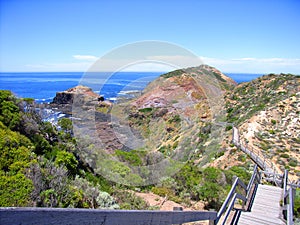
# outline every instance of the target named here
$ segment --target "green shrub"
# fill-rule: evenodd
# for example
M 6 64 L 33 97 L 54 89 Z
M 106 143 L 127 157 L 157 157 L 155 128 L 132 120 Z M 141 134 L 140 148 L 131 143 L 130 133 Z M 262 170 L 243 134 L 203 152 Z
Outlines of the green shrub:
M 225 130 L 227 131 L 232 130 L 233 126 L 232 128 L 232 125 L 227 125 L 229 126 L 226 126 Z
M 296 160 L 293 160 L 289 161 L 288 165 L 291 167 L 296 167 L 298 163 L 297 162 Z
M 279 155 L 281 156 L 279 157 L 285 158 L 289 158 L 290 157 L 289 154 L 284 153 Z
M 71 119 L 67 118 L 61 118 L 60 120 L 59 118 L 58 124 L 66 133 L 70 133 L 71 132 L 73 128 L 73 124 Z
M 178 70 L 176 70 L 165 74 L 161 75 L 161 77 L 166 78 L 168 78 L 176 76 L 181 76 L 184 72 L 184 70 L 180 69 Z
M 238 157 L 238 161 L 243 162 L 245 162 L 247 158 L 245 155 L 239 155 Z
M 246 168 L 239 166 L 234 166 L 230 168 L 229 169 L 224 171 L 225 173 L 227 182 L 230 183 L 232 182 L 234 176 L 240 177 L 239 178 L 246 184 L 248 183 L 251 177 L 251 175 L 246 169 Z
M 55 161 L 56 165 L 60 166 L 64 166 L 67 170 L 73 174 L 73 175 L 76 174 L 77 166 L 78 166 L 78 162 L 75 156 L 71 153 L 64 151 L 59 151 L 57 154 Z
M 181 122 L 181 118 L 180 115 L 176 114 L 177 115 L 173 115 L 172 118 L 169 119 L 169 123 L 177 123 Z
M 128 191 L 122 190 L 116 190 L 113 195 L 117 202 L 120 206 L 121 209 L 132 210 L 144 210 L 148 209 L 149 205 L 140 197 L 137 196 L 133 193 Z
M 21 116 L 19 107 L 13 102 L 11 101 L 3 100 L 5 101 L 0 102 L 0 121 L 9 128 L 13 130 L 18 130 L 19 128 Z
M 31 201 L 30 200 L 30 195 L 33 189 L 33 185 L 31 180 L 25 177 L 25 175 L 21 173 L 17 173 L 16 175 L 9 176 L 2 174 L 1 175 L 1 170 L 0 173 L 0 207 L 20 207 L 29 206 Z
M 215 154 L 215 158 L 218 158 L 224 155 L 225 153 L 226 152 L 223 151 L 219 152 Z
M 153 109 L 151 108 L 141 108 L 143 109 L 139 109 L 139 112 L 145 113 L 152 112 Z
M 162 197 L 164 197 L 174 195 L 173 191 L 171 189 L 164 187 L 153 187 L 151 190 L 153 193 L 158 195 Z
M 172 148 L 175 149 L 178 147 L 179 142 L 177 141 L 176 140 L 173 144 Z
M 271 134 L 275 134 L 275 131 L 273 130 L 269 130 L 270 135 Z
M 142 164 L 142 161 L 140 157 L 136 151 L 132 151 L 128 152 L 120 150 L 116 150 L 115 153 L 121 161 L 125 162 L 129 162 L 128 163 L 133 166 L 138 166 Z
M 296 189 L 296 192 L 294 202 L 294 215 L 297 219 L 298 218 L 300 217 L 300 189 L 298 189 L 300 188 Z
M 221 207 L 222 203 L 221 202 L 222 195 L 220 193 L 222 192 L 223 188 L 222 186 L 215 182 L 208 181 L 206 182 L 198 188 L 198 191 L 200 199 L 201 199 L 208 202 L 208 203 L 206 206 L 206 208 L 211 208 L 217 210 Z

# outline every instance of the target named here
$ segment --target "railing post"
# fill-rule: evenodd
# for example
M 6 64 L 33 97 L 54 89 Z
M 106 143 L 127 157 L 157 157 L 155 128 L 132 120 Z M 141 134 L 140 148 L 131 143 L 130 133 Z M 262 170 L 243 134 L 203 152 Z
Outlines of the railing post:
M 173 207 L 173 211 L 183 211 L 183 207 Z M 179 224 L 177 225 L 181 225 L 183 224 Z M 174 225 L 176 225 L 175 223 Z
M 215 220 L 209 220 L 209 225 L 216 225 Z M 216 211 L 214 209 L 210 209 L 209 211 Z
M 262 179 L 262 172 L 260 171 L 258 171 L 257 180 L 258 178 L 258 184 L 260 184 Z
M 288 207 L 287 202 L 286 194 L 287 192 L 287 186 L 288 174 L 288 170 L 286 170 L 284 171 L 283 186 L 283 206 Z M 284 220 L 285 219 L 287 219 L 288 208 L 284 208 L 283 213 Z
M 292 209 L 294 209 L 294 202 L 296 194 L 296 189 L 295 188 L 291 186 L 291 193 L 292 197 L 291 195 L 291 200 L 290 204 L 292 204 Z
M 233 185 L 237 178 L 237 176 L 235 175 L 233 175 L 232 180 L 232 185 Z

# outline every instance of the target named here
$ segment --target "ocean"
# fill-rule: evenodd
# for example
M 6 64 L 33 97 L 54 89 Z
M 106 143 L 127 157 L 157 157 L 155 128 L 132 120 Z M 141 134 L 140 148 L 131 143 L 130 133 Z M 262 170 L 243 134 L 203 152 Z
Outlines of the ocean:
M 143 90 L 147 85 L 150 82 L 163 73 L 164 72 L 118 72 L 113 74 L 103 73 L 84 74 L 83 72 L 28 72 L 24 73 L 0 73 L 0 90 L 11 90 L 17 97 L 30 98 L 34 98 L 37 103 L 47 103 L 51 102 L 57 92 L 66 90 L 79 84 L 82 84 L 90 87 L 97 93 L 101 94 L 106 99 L 113 101 L 120 96 L 129 96 L 131 93 Z M 249 81 L 262 75 L 260 74 L 232 73 L 227 73 L 225 74 L 239 83 Z

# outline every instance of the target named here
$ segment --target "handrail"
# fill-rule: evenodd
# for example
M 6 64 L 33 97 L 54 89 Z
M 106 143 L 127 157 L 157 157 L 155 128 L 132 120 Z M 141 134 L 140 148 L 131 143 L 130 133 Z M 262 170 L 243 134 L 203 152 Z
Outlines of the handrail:
M 277 187 L 282 187 L 283 185 L 283 179 L 284 175 L 278 173 L 265 171 L 261 171 L 262 176 L 264 174 L 266 177 L 261 176 L 263 177 L 261 178 L 269 182 L 273 182 Z
M 234 196 L 235 192 L 235 190 L 237 186 L 240 182 L 238 181 L 240 181 L 238 177 L 237 177 L 234 182 L 229 193 L 228 194 L 225 201 L 224 202 L 221 207 L 217 214 L 217 218 L 216 223 L 216 225 L 225 211 L 230 200 Z
M 275 183 L 277 187 L 278 186 L 282 186 L 281 177 L 281 176 L 278 172 L 274 164 L 269 160 L 259 151 L 246 143 L 243 143 L 240 139 L 239 132 L 237 127 L 233 127 L 232 141 L 234 145 L 250 156 L 250 157 L 255 163 L 257 165 L 263 170 L 266 175 L 270 176 L 266 178 L 267 181 L 271 181 Z M 273 178 L 273 180 L 270 179 Z
M 296 188 L 300 186 L 299 182 L 296 184 L 289 182 L 288 175 L 288 170 L 284 170 L 284 175 L 279 174 L 274 164 L 270 161 L 262 154 L 257 150 L 247 144 L 243 145 L 242 141 L 240 141 L 239 131 L 237 127 L 233 127 L 232 141 L 234 145 L 250 156 L 250 158 L 264 171 L 261 171 L 261 180 L 264 174 L 266 176 L 265 180 L 272 182 L 277 186 L 281 187 L 284 191 L 283 198 L 283 205 L 284 203 L 283 211 L 284 219 L 286 219 L 288 225 L 292 225 L 294 224 L 293 220 L 294 200 Z M 251 177 L 249 185 L 253 182 Z M 287 190 L 288 185 L 291 187 Z M 246 195 L 247 199 L 250 196 Z M 261 154 L 262 160 L 260 157 Z M 249 187 L 246 188 L 249 189 Z
M 255 165 L 253 174 L 252 175 L 247 187 L 247 193 L 246 198 L 249 199 L 251 191 L 250 191 L 256 179 L 258 184 L 260 181 L 260 174 L 258 172 L 257 165 Z
M 257 179 L 258 174 L 259 176 L 257 165 L 255 165 L 254 170 L 254 171 L 249 182 L 247 186 L 237 177 L 234 182 L 229 193 L 228 194 L 220 209 L 217 214 L 217 219 L 215 220 L 215 224 L 218 224 L 223 214 L 225 213 L 222 224 L 223 225 L 225 224 L 232 209 L 233 209 L 236 199 L 241 199 L 243 202 L 243 206 L 244 206 L 251 200 L 252 196 L 251 191 L 256 179 L 259 181 L 259 179 Z M 245 196 L 242 195 L 236 192 L 237 185 L 241 187 L 245 190 L 246 194 Z M 248 211 L 250 208 L 250 204 L 246 209 Z
M 284 193 L 287 189 L 288 179 L 288 172 L 287 168 L 284 172 L 283 181 L 283 185 Z
M 294 206 L 294 192 L 293 194 L 294 189 L 293 188 L 289 188 L 289 189 L 286 195 L 286 199 L 288 196 L 289 200 L 289 204 L 287 204 L 287 221 L 288 225 L 292 225 L 294 224 L 293 219 L 294 212 L 293 214 Z
M 165 225 L 178 224 L 204 220 L 215 221 L 217 212 L 207 211 L 172 211 L 138 210 L 111 210 L 89 209 L 67 208 L 31 208 L 13 207 L 1 208 L 0 206 L 0 224 L 26 224 L 30 225 L 37 224 L 41 224 L 48 225 L 52 224 L 65 225 L 67 224 L 72 225 L 83 224 L 100 225 L 98 224 L 107 225 L 114 225 L 118 224 L 127 225 L 138 225 L 142 224 L 147 225 L 155 225 L 160 224 Z
M 287 221 L 287 225 L 292 225 L 294 224 L 293 220 L 294 212 L 293 213 L 294 207 L 294 202 L 295 192 L 296 190 L 294 185 L 290 185 L 290 187 L 288 190 L 288 170 L 285 170 L 283 180 L 284 180 L 283 185 L 284 194 L 283 195 L 283 205 L 284 203 L 283 211 L 284 219 L 288 220 Z

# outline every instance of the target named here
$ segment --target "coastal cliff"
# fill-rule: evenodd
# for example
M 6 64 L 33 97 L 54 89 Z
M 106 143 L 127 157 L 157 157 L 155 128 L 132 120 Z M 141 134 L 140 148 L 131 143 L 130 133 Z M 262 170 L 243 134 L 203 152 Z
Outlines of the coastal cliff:
M 81 96 L 85 101 L 98 100 L 98 99 L 105 100 L 101 96 L 92 91 L 92 89 L 88 87 L 80 85 L 73 87 L 65 91 L 59 92 L 57 92 L 55 97 L 53 99 L 52 104 L 72 104 L 75 97 L 76 96 Z

